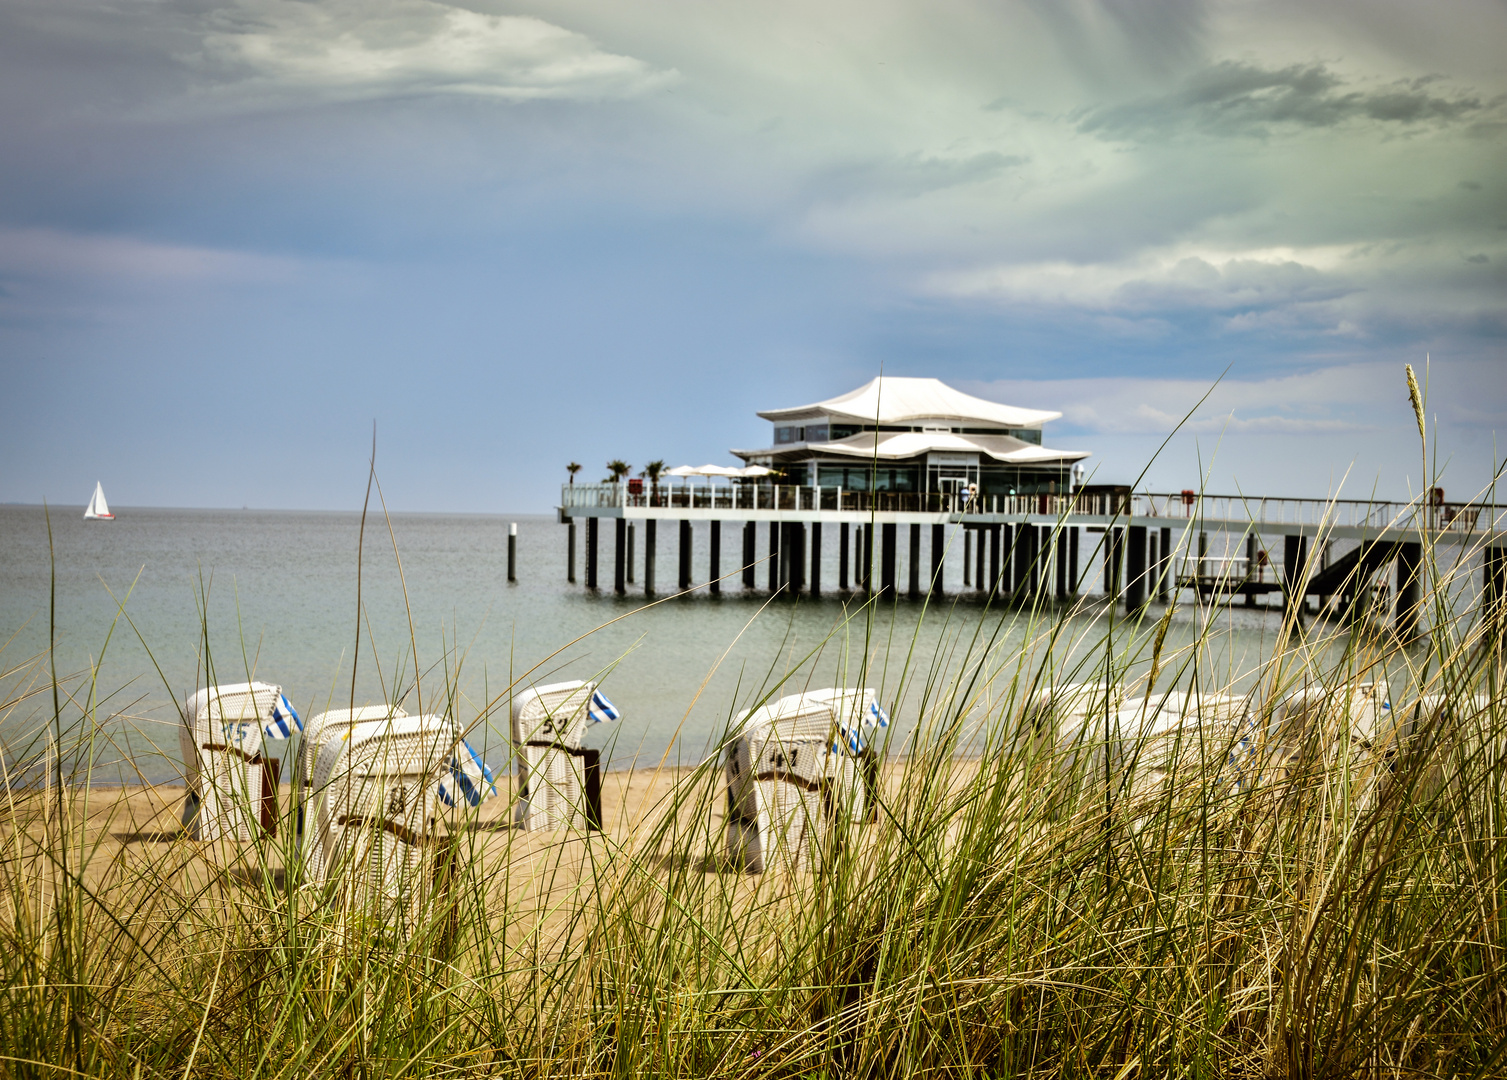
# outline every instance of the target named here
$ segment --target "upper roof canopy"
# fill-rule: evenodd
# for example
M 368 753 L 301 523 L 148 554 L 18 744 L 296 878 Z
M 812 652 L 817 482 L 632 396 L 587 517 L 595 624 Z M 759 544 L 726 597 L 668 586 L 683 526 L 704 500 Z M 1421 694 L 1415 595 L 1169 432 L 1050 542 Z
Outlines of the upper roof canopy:
M 1011 427 L 1035 427 L 1061 417 L 1061 412 L 1019 408 L 981 399 L 954 389 L 935 378 L 880 376 L 854 391 L 827 400 L 804 406 L 757 412 L 760 417 L 774 422 L 803 420 L 831 416 L 869 424 L 899 424 L 930 419 L 981 423 Z

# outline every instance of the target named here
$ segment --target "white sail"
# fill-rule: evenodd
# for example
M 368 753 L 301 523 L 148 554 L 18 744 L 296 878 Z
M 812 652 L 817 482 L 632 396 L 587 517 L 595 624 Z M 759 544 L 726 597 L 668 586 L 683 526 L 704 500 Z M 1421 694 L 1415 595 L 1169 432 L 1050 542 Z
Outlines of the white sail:
M 96 519 L 114 519 L 110 511 L 102 489 L 102 483 L 97 481 L 96 488 L 85 511 L 84 516 L 85 520 Z

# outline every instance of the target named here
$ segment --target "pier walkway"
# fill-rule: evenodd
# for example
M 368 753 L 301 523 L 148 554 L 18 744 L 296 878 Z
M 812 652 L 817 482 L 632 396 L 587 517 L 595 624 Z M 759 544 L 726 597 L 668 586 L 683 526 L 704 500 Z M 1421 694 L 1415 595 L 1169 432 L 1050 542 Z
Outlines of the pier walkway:
M 1100 563 L 1104 593 L 1134 609 L 1187 588 L 1206 598 L 1241 595 L 1247 604 L 1273 593 L 1286 605 L 1314 597 L 1345 612 L 1371 610 L 1378 601 L 1394 605 L 1399 630 L 1417 631 L 1424 583 L 1422 541 L 1458 545 L 1460 555 L 1482 565 L 1482 601 L 1498 609 L 1507 595 L 1507 505 L 1445 502 L 1437 488 L 1430 499 L 1409 501 L 1248 497 L 1196 493 L 1134 493 L 1124 487 L 1087 487 L 1071 495 L 990 496 L 971 499 L 964 493 L 875 492 L 775 484 L 649 484 L 633 481 L 616 484 L 563 484 L 559 520 L 569 526 L 568 578 L 576 581 L 576 519 L 586 522 L 585 585 L 599 588 L 600 521 L 614 522 L 612 589 L 622 594 L 634 577 L 636 532 L 643 528 L 642 587 L 655 595 L 658 523 L 671 521 L 677 532 L 677 590 L 692 588 L 692 525 L 705 523 L 709 590 L 719 592 L 727 569 L 741 568 L 743 588 L 756 590 L 763 576 L 770 591 L 821 593 L 825 542 L 836 541 L 836 589 L 924 597 L 939 592 L 957 529 L 961 529 L 964 587 L 996 599 L 1033 602 L 1044 596 L 1067 600 L 1089 590 L 1088 563 Z M 725 570 L 722 550 L 722 523 L 741 522 L 739 559 Z

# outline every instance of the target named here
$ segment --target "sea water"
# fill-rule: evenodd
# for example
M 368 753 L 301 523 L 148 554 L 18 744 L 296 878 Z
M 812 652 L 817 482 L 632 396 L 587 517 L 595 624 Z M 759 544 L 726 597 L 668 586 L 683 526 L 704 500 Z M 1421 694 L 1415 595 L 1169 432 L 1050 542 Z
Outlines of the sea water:
M 624 598 L 612 594 L 612 521 L 601 529 L 601 592 L 585 591 L 584 521 L 577 522 L 577 585 L 566 582 L 566 528 L 550 516 L 395 514 L 334 513 L 116 508 L 115 522 L 85 522 L 80 508 L 0 507 L 0 737 L 9 767 L 35 759 L 54 714 L 51 674 L 57 672 L 66 742 L 89 741 L 95 782 L 171 782 L 178 777 L 178 704 L 207 682 L 267 681 L 279 684 L 302 716 L 352 703 L 397 702 L 410 713 L 452 711 L 496 769 L 508 767 L 508 695 L 529 685 L 576 678 L 598 680 L 623 719 L 591 729 L 586 743 L 603 749 L 610 766 L 694 764 L 713 752 L 737 713 L 766 697 L 844 683 L 872 685 L 894 719 L 891 743 L 898 750 L 916 725 L 948 709 L 986 727 L 1022 666 L 1030 673 L 1045 655 L 1044 622 L 1060 620 L 1052 655 L 1060 677 L 1102 678 L 1103 656 L 1139 644 L 1143 666 L 1160 606 L 1131 621 L 1100 603 L 1065 621 L 982 604 L 962 582 L 963 531 L 950 528 L 942 595 L 924 604 L 902 598 L 880 602 L 837 592 L 836 528 L 826 529 L 822 598 L 770 598 L 763 563 L 753 592 L 740 584 L 741 522 L 722 526 L 722 595 L 709 594 L 706 526 L 694 529 L 694 592 L 672 598 L 679 532 L 671 521 L 659 527 L 657 604 L 642 593 L 643 529 L 637 530 L 635 581 Z M 1232 610 L 1199 658 L 1200 676 L 1212 685 L 1245 687 L 1280 635 L 1277 612 Z M 1194 607 L 1177 611 L 1165 642 L 1169 655 L 1201 632 Z M 1083 548 L 1083 577 L 1095 588 L 1102 574 L 1088 533 Z M 507 582 L 507 533 L 517 523 L 517 583 Z M 907 543 L 901 542 L 899 582 L 907 582 Z M 946 700 L 937 690 L 951 683 L 968 689 Z M 759 557 L 766 556 L 767 525 L 759 527 Z

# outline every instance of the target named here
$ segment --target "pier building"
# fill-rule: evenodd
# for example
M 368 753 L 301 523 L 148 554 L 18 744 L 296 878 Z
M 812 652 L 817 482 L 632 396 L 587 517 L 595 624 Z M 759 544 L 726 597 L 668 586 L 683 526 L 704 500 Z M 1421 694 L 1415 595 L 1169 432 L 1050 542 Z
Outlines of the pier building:
M 1089 452 L 1053 450 L 1043 446 L 1043 425 L 1063 414 L 1004 405 L 965 394 L 933 378 L 878 377 L 852 392 L 809 405 L 762 411 L 756 414 L 773 424 L 772 445 L 762 450 L 731 450 L 746 463 L 777 470 L 785 482 L 818 488 L 897 493 L 931 493 L 997 496 L 1067 493 L 1071 488 L 1074 465 L 1090 456 Z
M 1458 545 L 1456 555 L 1480 566 L 1482 609 L 1507 625 L 1507 505 L 1445 502 L 1441 489 L 1412 502 L 1134 492 L 1127 486 L 1081 484 L 1079 470 L 1089 451 L 1046 448 L 1042 428 L 1061 413 L 1012 407 L 974 398 L 933 379 L 883 377 L 844 395 L 809 405 L 758 412 L 773 428 L 769 447 L 732 450 L 745 467 L 680 468 L 669 479 L 562 485 L 559 520 L 568 527 L 567 579 L 576 582 L 577 522 L 585 523 L 584 585 L 601 588 L 602 522 L 611 523 L 611 589 L 622 595 L 637 578 L 647 596 L 670 590 L 658 572 L 659 526 L 674 530 L 674 591 L 704 587 L 715 595 L 731 584 L 793 596 L 834 591 L 925 598 L 952 591 L 999 603 L 1065 602 L 1092 592 L 1137 610 L 1184 592 L 1207 601 L 1238 596 L 1252 606 L 1272 600 L 1303 612 L 1316 603 L 1342 613 L 1375 617 L 1384 604 L 1401 633 L 1418 633 L 1425 585 L 1424 542 Z M 693 555 L 707 560 L 700 587 Z M 723 525 L 734 525 L 725 557 Z

